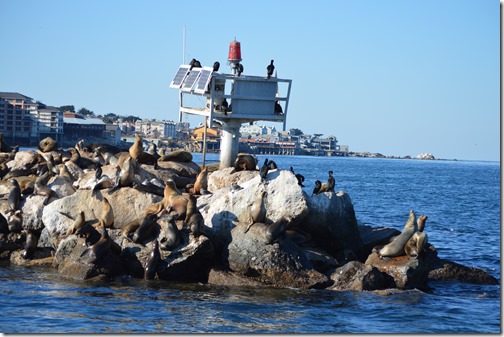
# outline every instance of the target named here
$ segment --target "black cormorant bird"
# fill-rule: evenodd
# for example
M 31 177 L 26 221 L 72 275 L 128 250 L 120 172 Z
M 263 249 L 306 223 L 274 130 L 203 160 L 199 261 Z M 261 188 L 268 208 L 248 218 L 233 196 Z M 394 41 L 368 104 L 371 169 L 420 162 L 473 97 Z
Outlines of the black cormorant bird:
M 240 63 L 238 63 L 237 70 L 238 76 L 242 75 L 241 74 L 244 70 L 244 68 L 242 64 Z
M 217 72 L 219 70 L 220 64 L 217 60 L 215 63 L 214 61 L 213 70 L 215 72 Z
M 275 162 L 274 161 L 270 161 L 269 160 L 268 165 L 269 170 L 273 170 L 278 168 Z
M 271 62 L 267 67 L 267 78 L 269 79 L 273 74 L 275 67 L 273 64 L 274 60 L 271 60 Z
M 331 170 L 327 173 L 329 173 L 329 176 L 327 182 L 327 191 L 332 192 L 334 192 L 335 182 L 335 180 L 333 176 L 333 171 Z
M 263 182 L 267 175 L 269 167 L 268 164 L 268 159 L 266 158 L 262 167 L 261 166 L 260 172 L 261 182 Z
M 302 187 L 303 187 L 305 186 L 301 183 L 303 183 L 305 179 L 303 175 L 299 174 L 296 174 L 294 171 L 293 167 L 291 165 L 290 170 L 296 177 L 298 181 L 298 184 Z
M 190 65 L 190 69 L 191 71 L 193 67 L 201 68 L 201 63 L 197 60 L 193 58 L 190 62 L 189 65 Z
M 321 181 L 317 180 L 316 179 L 315 186 L 315 187 L 313 191 L 312 196 L 313 196 L 319 193 L 320 190 L 322 185 Z
M 283 114 L 283 110 L 277 99 L 275 102 L 275 106 L 274 110 L 275 114 Z

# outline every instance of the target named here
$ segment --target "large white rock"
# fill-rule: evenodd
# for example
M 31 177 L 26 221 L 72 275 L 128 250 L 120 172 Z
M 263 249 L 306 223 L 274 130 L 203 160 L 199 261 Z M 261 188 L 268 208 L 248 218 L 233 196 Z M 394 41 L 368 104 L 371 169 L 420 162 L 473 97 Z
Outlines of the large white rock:
M 293 224 L 300 222 L 309 213 L 304 193 L 293 173 L 288 170 L 271 170 L 266 177 L 266 183 L 261 183 L 258 171 L 246 171 L 223 174 L 220 170 L 212 173 L 209 178 L 209 189 L 214 194 L 198 197 L 198 207 L 205 220 L 208 234 L 214 241 L 224 244 L 230 240 L 230 231 L 237 226 L 247 226 L 250 222 L 249 212 L 251 207 L 262 190 L 266 191 L 265 199 L 266 217 L 268 223 L 276 221 L 283 217 Z M 228 187 L 212 190 L 212 186 L 228 186 L 235 181 L 240 181 L 241 190 L 235 191 Z M 253 177 L 246 181 L 241 181 L 242 176 Z M 210 181 L 214 182 L 210 186 Z M 219 183 L 215 183 L 218 179 Z

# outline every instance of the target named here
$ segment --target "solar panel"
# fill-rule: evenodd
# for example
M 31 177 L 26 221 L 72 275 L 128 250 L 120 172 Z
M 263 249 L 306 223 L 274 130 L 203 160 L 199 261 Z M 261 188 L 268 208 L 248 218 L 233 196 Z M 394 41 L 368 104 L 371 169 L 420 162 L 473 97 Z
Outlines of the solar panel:
M 187 76 L 184 81 L 182 85 L 182 90 L 185 91 L 191 91 L 191 90 L 198 78 L 201 72 L 202 68 L 193 68 Z
M 207 90 L 208 83 L 209 83 L 211 79 L 211 75 L 213 71 L 213 68 L 207 67 L 203 67 L 201 71 L 200 75 L 196 83 L 194 91 L 196 93 L 204 94 Z
M 178 70 L 175 76 L 169 86 L 173 88 L 180 88 L 180 87 L 189 71 L 190 66 L 188 65 L 181 65 Z

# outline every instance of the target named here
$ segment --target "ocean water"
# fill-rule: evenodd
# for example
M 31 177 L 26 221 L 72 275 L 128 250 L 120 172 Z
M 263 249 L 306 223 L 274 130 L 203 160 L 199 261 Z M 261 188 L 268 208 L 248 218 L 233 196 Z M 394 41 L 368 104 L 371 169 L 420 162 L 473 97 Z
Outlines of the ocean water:
M 322 333 L 338 334 L 359 333 L 501 333 L 501 286 L 478 285 L 455 282 L 430 282 L 427 291 L 412 290 L 386 295 L 369 292 L 232 287 L 220 287 L 201 284 L 183 284 L 154 280 L 148 281 L 127 277 L 117 280 L 92 284 L 64 279 L 51 269 L 35 269 L 11 266 L 0 268 L 0 292 L 2 296 L 2 309 L 0 313 L 0 332 L 9 333 Z M 375 226 L 385 226 L 402 229 L 411 209 L 428 216 L 425 230 L 441 258 L 483 269 L 501 281 L 500 162 L 440 161 L 337 157 L 275 156 L 258 155 L 260 164 L 267 158 L 276 162 L 280 169 L 294 168 L 295 172 L 305 176 L 305 191 L 311 195 L 315 180 L 325 181 L 329 170 L 333 170 L 337 189 L 350 194 L 358 221 Z M 206 154 L 207 164 L 218 161 L 218 154 Z M 201 163 L 201 154 L 194 153 L 194 162 Z

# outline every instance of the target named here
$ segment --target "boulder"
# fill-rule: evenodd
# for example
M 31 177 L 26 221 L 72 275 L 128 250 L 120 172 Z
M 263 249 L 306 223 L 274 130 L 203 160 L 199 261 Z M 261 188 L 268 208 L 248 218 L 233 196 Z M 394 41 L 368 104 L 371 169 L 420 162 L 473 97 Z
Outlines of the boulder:
M 25 151 L 18 151 L 15 156 L 13 160 L 10 161 L 6 164 L 8 168 L 12 171 L 14 170 L 18 170 L 26 168 L 30 168 L 37 164 L 38 162 L 38 155 L 35 151 L 31 150 L 27 150 Z
M 414 288 L 422 290 L 427 289 L 428 276 L 431 266 L 432 261 L 431 254 L 421 254 L 417 257 L 413 258 L 406 255 L 388 258 L 381 258 L 376 252 L 372 252 L 366 260 L 365 265 L 373 267 L 386 274 L 392 277 L 395 283 L 395 287 L 399 289 L 412 289 Z
M 235 168 L 231 167 L 213 171 L 208 177 L 208 190 L 215 191 L 224 188 L 230 187 L 231 183 L 235 183 L 241 186 L 244 183 L 250 180 L 259 175 L 259 171 L 243 171 L 235 172 Z
M 215 190 L 209 195 L 203 195 L 198 198 L 197 204 L 204 219 L 208 235 L 213 242 L 225 247 L 231 240 L 230 231 L 237 226 L 247 226 L 250 222 L 250 208 L 257 198 L 261 191 L 265 190 L 266 194 L 264 198 L 267 223 L 271 223 L 282 218 L 288 219 L 293 226 L 301 222 L 308 213 L 308 209 L 303 190 L 298 184 L 294 174 L 287 170 L 274 170 L 269 172 L 266 179 L 268 183 L 261 183 L 257 170 L 254 174 L 252 179 L 245 181 L 239 179 L 244 176 L 250 178 L 249 171 L 236 172 L 228 176 L 227 181 L 222 181 L 224 186 L 229 186 L 238 176 L 242 190 L 234 191 L 227 187 Z M 210 177 L 220 174 L 220 170 L 212 173 Z
M 389 243 L 393 237 L 398 235 L 402 232 L 394 228 L 382 227 L 373 227 L 369 225 L 359 224 L 358 226 L 359 234 L 361 241 L 361 247 L 358 253 L 358 257 L 360 261 L 365 261 L 369 255 L 374 247 L 379 245 L 383 246 Z
M 342 191 L 337 193 L 329 192 L 324 192 L 307 198 L 306 202 L 309 209 L 309 215 L 304 220 L 300 228 L 312 235 L 312 239 L 317 243 L 319 247 L 325 250 L 339 260 L 355 260 L 362 245 L 354 209 L 349 195 Z
M 325 275 L 315 270 L 312 264 L 302 249 L 295 244 L 289 239 L 280 238 L 271 244 L 267 244 L 266 231 L 267 224 L 257 223 L 251 227 L 247 233 L 244 233 L 244 227 L 240 226 L 233 228 L 231 232 L 232 239 L 224 255 L 227 255 L 227 263 L 230 269 L 241 276 L 250 278 L 255 281 L 277 287 L 310 288 L 323 288 L 327 286 L 330 281 Z
M 79 212 L 84 210 L 85 220 L 97 219 L 100 217 L 103 205 L 102 204 L 103 197 L 107 198 L 111 205 L 114 213 L 114 228 L 121 228 L 129 222 L 143 215 L 145 209 L 150 205 L 161 200 L 162 197 L 152 194 L 144 193 L 128 187 L 123 187 L 111 194 L 104 190 L 95 197 L 92 196 L 90 190 L 78 190 L 72 195 L 59 199 L 55 200 L 43 208 L 42 217 L 42 221 L 47 228 L 53 242 L 54 247 L 58 247 L 59 241 L 62 235 L 64 236 Z
M 468 283 L 479 284 L 496 285 L 500 284 L 499 280 L 487 273 L 483 270 L 478 268 L 465 266 L 457 263 L 445 260 L 440 260 L 436 267 L 435 267 L 429 271 L 428 276 L 429 280 L 455 281 Z
M 352 261 L 338 268 L 332 273 L 330 277 L 335 283 L 327 289 L 334 290 L 355 290 L 359 291 L 364 290 L 378 290 L 391 288 L 395 288 L 396 285 L 393 278 L 387 274 L 370 265 L 366 265 L 358 261 Z

